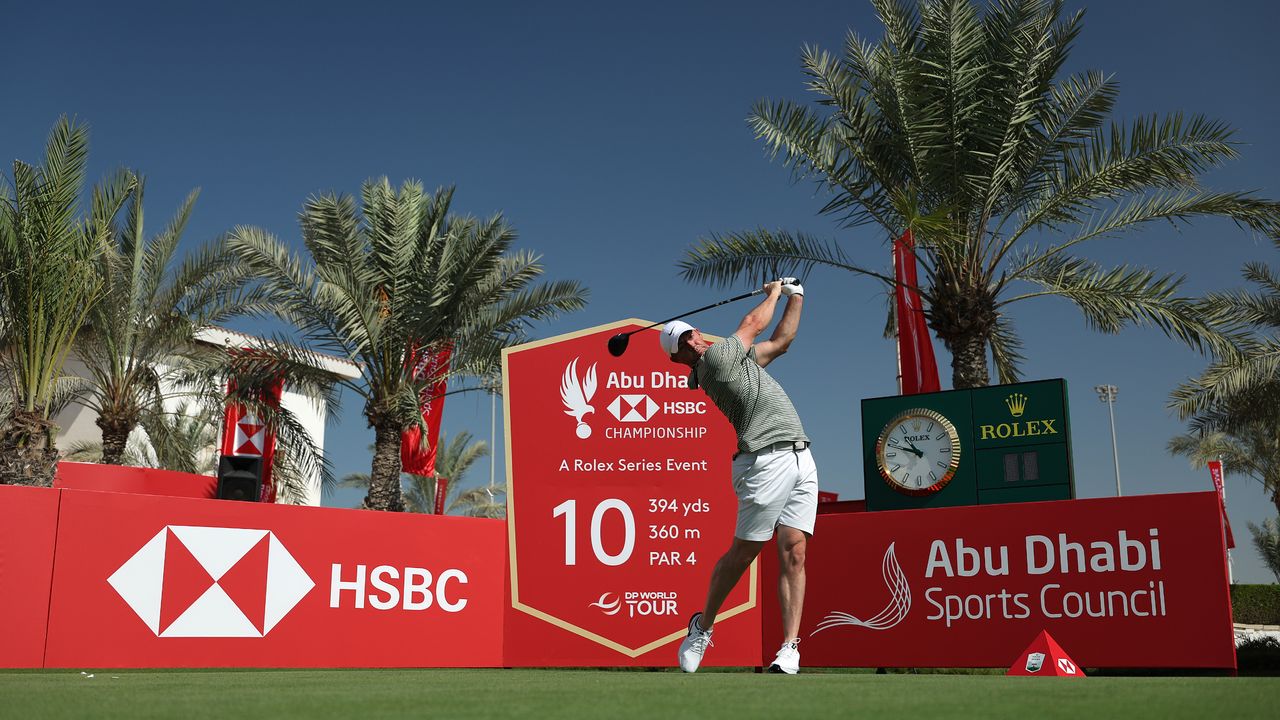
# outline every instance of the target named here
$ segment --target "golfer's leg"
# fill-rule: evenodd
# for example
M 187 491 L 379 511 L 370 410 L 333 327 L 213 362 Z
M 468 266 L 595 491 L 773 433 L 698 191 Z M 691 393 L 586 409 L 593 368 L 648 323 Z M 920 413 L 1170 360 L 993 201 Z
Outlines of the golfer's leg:
M 718 561 L 713 571 L 707 598 L 700 624 L 704 630 L 710 628 L 714 622 L 718 611 L 733 588 L 767 541 L 749 541 L 735 537 L 730 548 Z
M 779 526 L 777 530 L 777 546 L 780 570 L 778 589 L 778 595 L 782 613 L 784 642 L 798 638 L 805 591 L 805 555 L 807 536 L 803 531 L 787 526 Z

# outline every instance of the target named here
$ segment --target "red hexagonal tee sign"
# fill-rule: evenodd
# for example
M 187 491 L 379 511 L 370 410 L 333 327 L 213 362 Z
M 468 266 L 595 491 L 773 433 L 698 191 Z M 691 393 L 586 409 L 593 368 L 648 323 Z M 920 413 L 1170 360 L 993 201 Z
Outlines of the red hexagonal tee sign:
M 622 357 L 612 357 L 606 346 L 610 336 L 648 324 L 640 320 L 626 320 L 508 349 L 503 353 L 508 480 L 508 516 L 511 607 L 559 629 L 555 637 L 541 631 L 541 646 L 563 638 L 556 653 L 539 657 L 560 664 L 650 664 L 663 659 L 683 636 L 690 616 L 702 608 L 711 570 L 732 539 L 737 503 L 731 485 L 731 462 L 736 443 L 732 427 L 702 391 L 687 389 L 688 368 L 672 363 L 659 347 L 657 328 L 635 333 Z M 755 566 L 726 601 L 717 623 L 756 607 Z M 708 664 L 754 664 L 729 650 L 708 653 Z M 568 641 L 563 632 L 591 642 Z M 734 634 L 759 633 L 744 627 Z

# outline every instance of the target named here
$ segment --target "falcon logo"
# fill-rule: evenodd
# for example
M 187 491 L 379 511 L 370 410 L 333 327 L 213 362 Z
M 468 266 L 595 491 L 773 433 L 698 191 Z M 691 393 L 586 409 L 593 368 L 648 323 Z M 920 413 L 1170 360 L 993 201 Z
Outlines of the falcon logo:
M 106 580 L 151 630 L 159 637 L 264 637 L 314 588 L 314 582 L 274 535 L 268 530 L 193 526 L 166 526 L 121 566 Z
M 823 630 L 839 626 L 850 626 L 863 627 L 873 630 L 887 630 L 897 625 L 905 618 L 911 607 L 911 591 L 905 575 L 897 561 L 894 549 L 896 543 L 891 543 L 885 553 L 882 563 L 882 575 L 891 596 L 885 608 L 876 615 L 866 620 L 862 620 L 848 613 L 838 611 L 830 613 L 819 623 L 817 628 L 811 635 L 815 635 Z
M 588 413 L 594 413 L 594 407 L 589 404 L 594 396 L 597 387 L 596 364 L 592 364 L 580 382 L 576 367 L 577 357 L 567 365 L 561 380 L 560 395 L 566 409 L 565 413 L 573 417 L 578 422 L 575 431 L 578 438 L 583 439 L 590 437 L 592 430 L 583 418 Z
M 609 412 L 617 419 L 622 422 L 647 422 L 659 410 L 658 405 L 646 394 L 625 394 L 617 396 L 608 406 Z

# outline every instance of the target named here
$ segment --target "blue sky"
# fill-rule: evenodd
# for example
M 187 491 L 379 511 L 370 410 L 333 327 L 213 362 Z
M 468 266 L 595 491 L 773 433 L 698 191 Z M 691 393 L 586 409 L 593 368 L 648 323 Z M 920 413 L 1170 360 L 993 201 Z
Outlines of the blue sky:
M 91 124 L 93 176 L 124 164 L 148 175 L 148 216 L 158 225 L 193 187 L 203 188 L 186 240 L 191 247 L 238 225 L 256 225 L 297 243 L 296 213 L 307 194 L 329 190 L 353 193 L 371 175 L 458 186 L 455 208 L 480 215 L 502 210 L 521 234 L 521 245 L 542 252 L 548 278 L 577 278 L 592 289 L 588 309 L 537 330 L 542 337 L 633 316 L 657 319 L 719 299 L 728 293 L 681 282 L 675 266 L 685 247 L 707 232 L 760 226 L 801 230 L 836 239 L 865 263 L 889 267 L 886 241 L 874 228 L 842 229 L 815 212 L 825 201 L 767 158 L 744 121 L 757 98 L 806 99 L 797 57 L 805 42 L 837 50 L 847 29 L 879 37 L 869 2 L 579 3 L 11 3 L 0 53 L 8 85 L 0 121 L 0 153 L 34 161 L 55 118 L 65 112 Z M 1180 111 L 1224 119 L 1237 129 L 1243 158 L 1208 177 L 1211 186 L 1280 196 L 1276 42 L 1273 33 L 1280 10 L 1266 2 L 1092 3 L 1068 70 L 1096 68 L 1115 75 L 1122 88 L 1116 118 Z M 1078 312 L 1061 300 L 1016 305 L 1012 313 L 1027 345 L 1026 378 L 1064 377 L 1070 383 L 1077 490 L 1081 498 L 1114 495 L 1109 425 L 1092 386 L 1109 382 L 1121 388 L 1115 414 L 1125 494 L 1206 489 L 1209 477 L 1164 452 L 1164 443 L 1182 427 L 1165 407 L 1170 389 L 1203 366 L 1203 358 L 1148 329 L 1107 336 L 1089 332 Z M 894 346 L 880 337 L 885 303 L 874 282 L 820 269 L 810 279 L 800 340 L 776 370 L 811 434 L 824 488 L 861 498 L 858 400 L 894 393 Z M 1280 264 L 1276 248 L 1223 222 L 1203 222 L 1187 230 L 1162 227 L 1085 247 L 1085 254 L 1105 264 L 1132 263 L 1187 276 L 1187 293 L 1241 286 L 1239 267 L 1250 259 Z M 1275 513 L 1257 483 L 1233 477 L 1228 486 L 1228 505 L 1242 548 L 1235 553 L 1238 580 L 1271 581 L 1249 544 L 1245 525 Z M 357 401 L 350 398 L 327 432 L 326 448 L 339 474 L 368 469 L 368 432 Z M 489 399 L 463 396 L 448 399 L 444 428 L 488 436 Z M 739 304 L 700 316 L 699 327 L 729 333 L 747 307 Z M 351 506 L 358 497 L 341 491 L 326 502 Z M 487 481 L 488 467 L 480 467 L 468 482 Z M 950 360 L 938 343 L 940 366 Z

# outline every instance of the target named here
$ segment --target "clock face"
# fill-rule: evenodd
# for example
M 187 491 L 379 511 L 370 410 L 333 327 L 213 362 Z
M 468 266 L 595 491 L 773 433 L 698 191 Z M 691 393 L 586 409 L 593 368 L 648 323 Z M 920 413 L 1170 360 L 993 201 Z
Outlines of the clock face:
M 885 425 L 877 441 L 876 450 L 876 462 L 881 475 L 891 488 L 908 495 L 918 496 L 931 494 L 940 490 L 952 479 L 959 464 L 961 449 L 958 434 L 954 426 L 946 417 L 935 411 L 924 409 L 910 409 L 898 414 Z

